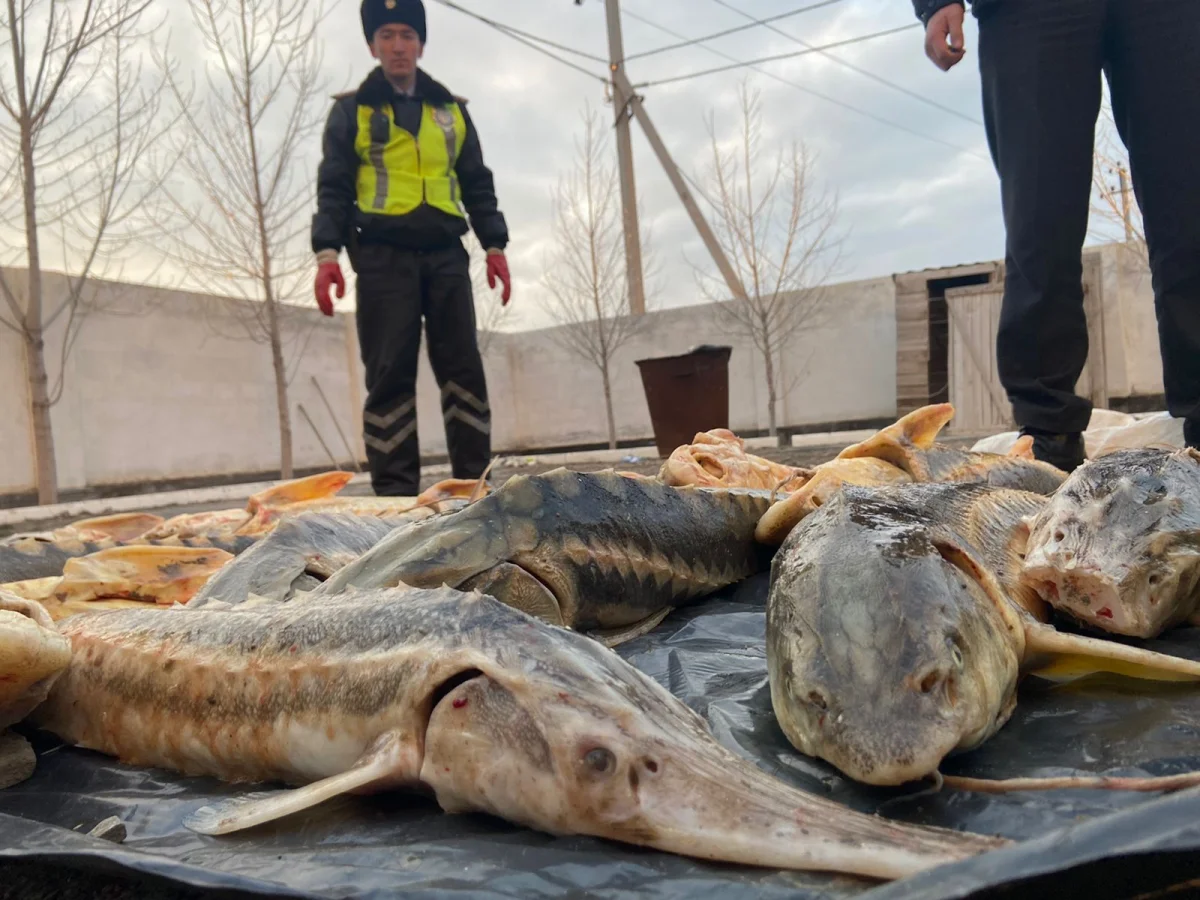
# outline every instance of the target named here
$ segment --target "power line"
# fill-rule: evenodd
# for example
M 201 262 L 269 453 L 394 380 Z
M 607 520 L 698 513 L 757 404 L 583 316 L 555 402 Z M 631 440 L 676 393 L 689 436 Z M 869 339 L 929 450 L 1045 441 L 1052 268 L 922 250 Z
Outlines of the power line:
M 729 65 L 637 84 L 636 87 L 644 87 L 659 86 L 697 78 L 708 75 L 761 64 L 791 59 L 825 50 L 851 45 L 922 27 L 920 21 L 894 28 L 855 37 L 817 47 L 808 48 L 783 54 L 778 54 L 749 61 L 740 61 Z
M 608 61 L 600 57 L 562 45 L 546 39 L 521 31 L 465 8 L 450 0 L 435 0 L 440 4 L 464 14 L 485 24 L 513 39 L 560 63 L 607 85 L 609 79 L 559 56 L 539 45 L 544 44 L 566 52 L 597 61 L 607 65 Z
M 627 56 L 624 61 L 628 62 L 638 59 L 706 42 L 761 26 L 766 26 L 771 23 L 796 16 L 800 14 L 842 2 L 842 0 L 821 0 L 816 3 L 763 19 L 757 19 L 747 14 L 746 17 L 752 20 L 750 23 L 716 32 L 711 34 Z
M 827 58 L 840 65 L 930 106 L 977 125 L 983 125 L 982 121 L 958 110 L 944 105 L 851 63 L 822 49 L 817 51 Z M 746 18 L 765 25 L 769 30 L 800 45 L 811 49 L 812 45 L 782 29 L 766 22 L 769 20 L 754 20 L 753 15 L 723 0 L 711 0 L 716 4 Z
M 916 137 L 939 144 L 956 151 L 986 161 L 980 154 L 934 136 L 921 132 L 829 96 L 798 82 L 785 78 L 753 64 L 749 64 L 750 68 L 759 73 L 778 82 L 884 125 L 904 132 Z M 626 9 L 625 15 L 677 38 L 683 38 L 684 36 L 637 13 Z M 739 62 L 735 57 L 711 47 L 703 47 L 710 53 L 735 62 Z

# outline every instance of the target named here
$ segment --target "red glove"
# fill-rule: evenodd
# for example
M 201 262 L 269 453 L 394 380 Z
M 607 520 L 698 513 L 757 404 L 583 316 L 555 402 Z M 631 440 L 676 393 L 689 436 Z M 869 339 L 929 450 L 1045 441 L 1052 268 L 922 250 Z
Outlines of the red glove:
M 317 304 L 324 315 L 332 317 L 334 313 L 333 308 L 333 302 L 330 296 L 330 286 L 337 285 L 337 298 L 342 299 L 345 293 L 345 285 L 338 261 L 331 261 L 319 264 L 315 284 L 315 292 Z
M 507 262 L 502 251 L 489 251 L 487 255 L 487 275 L 489 288 L 495 289 L 497 277 L 503 285 L 502 305 L 506 306 L 511 296 L 511 279 Z

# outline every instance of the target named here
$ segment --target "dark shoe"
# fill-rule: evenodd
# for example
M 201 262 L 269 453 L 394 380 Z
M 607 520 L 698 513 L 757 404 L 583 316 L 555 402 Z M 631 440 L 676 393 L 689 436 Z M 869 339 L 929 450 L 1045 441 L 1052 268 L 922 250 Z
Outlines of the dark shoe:
M 1033 452 L 1036 459 L 1054 466 L 1065 472 L 1070 473 L 1083 464 L 1086 460 L 1085 445 L 1081 433 L 1057 434 L 1045 432 L 1030 428 L 1023 428 L 1020 434 L 1033 436 Z
M 1184 419 L 1183 432 L 1186 446 L 1196 449 L 1200 449 L 1200 420 Z

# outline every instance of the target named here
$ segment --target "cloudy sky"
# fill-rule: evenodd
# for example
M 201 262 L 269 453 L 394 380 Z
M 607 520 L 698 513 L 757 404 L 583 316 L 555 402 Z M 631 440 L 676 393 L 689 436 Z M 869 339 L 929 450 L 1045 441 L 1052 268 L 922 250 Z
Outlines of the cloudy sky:
M 839 195 L 842 249 L 837 281 L 1003 257 L 1003 236 L 997 179 L 988 157 L 980 109 L 975 22 L 967 17 L 967 59 L 949 74 L 937 70 L 923 55 L 923 36 L 907 0 L 635 0 L 622 0 L 627 55 L 633 57 L 628 70 L 644 101 L 677 163 L 690 175 L 702 180 L 711 157 L 705 123 L 709 113 L 732 134 L 738 123 L 737 88 L 744 77 L 761 93 L 767 146 L 774 151 L 798 139 L 817 155 L 816 177 Z M 587 71 L 571 69 L 439 0 L 426 0 L 430 27 L 423 67 L 469 102 L 511 231 L 509 257 L 515 281 L 514 316 L 503 327 L 534 327 L 548 323 L 540 307 L 540 279 L 552 247 L 552 193 L 560 175 L 569 171 L 587 104 L 609 120 L 602 60 L 562 54 Z M 661 270 L 647 302 L 653 308 L 701 302 L 694 266 L 712 266 L 703 245 L 647 141 L 635 124 L 633 141 L 640 202 Z M 469 11 L 602 59 L 607 53 L 604 0 L 454 0 Z M 362 36 L 358 0 L 325 0 L 330 13 L 320 34 L 329 93 L 354 88 L 374 65 Z M 167 15 L 176 54 L 202 84 L 205 61 L 185 4 L 164 1 L 154 9 Z M 820 46 L 892 29 L 905 30 L 828 51 L 665 84 L 653 84 L 715 67 L 800 51 L 803 43 Z M 806 4 L 820 7 L 776 22 L 773 30 L 757 26 L 710 42 L 656 54 L 648 51 L 796 10 Z M 319 130 L 304 145 L 296 177 L 314 179 L 320 154 Z M 144 247 L 122 277 L 149 279 L 154 247 Z M 322 96 L 313 112 L 322 122 L 332 100 Z M 0 250 L 7 233 L 0 220 Z
M 818 176 L 839 194 L 844 233 L 840 280 L 1002 257 L 1003 239 L 996 177 L 988 157 L 981 117 L 974 23 L 970 21 L 967 59 L 950 74 L 941 73 L 924 57 L 920 28 L 834 50 L 830 54 L 962 115 L 937 109 L 816 53 L 763 65 L 764 73 L 740 70 L 644 89 L 645 104 L 680 167 L 698 178 L 709 161 L 705 116 L 736 127 L 738 82 L 746 75 L 761 93 L 770 143 L 780 145 L 797 138 L 818 153 Z M 536 308 L 537 281 L 550 245 L 551 192 L 557 173 L 568 170 L 585 103 L 609 113 L 601 84 L 434 0 L 426 0 L 430 30 L 423 67 L 469 101 L 511 230 L 510 258 L 523 326 L 542 322 Z M 691 263 L 708 262 L 702 243 L 643 135 L 634 128 L 637 185 L 662 266 L 663 291 L 648 302 L 673 306 L 699 300 Z M 601 57 L 607 53 L 604 4 L 599 0 L 455 0 L 459 5 L 505 24 Z M 669 31 L 690 39 L 746 23 L 746 18 L 712 0 L 622 0 L 627 56 L 679 42 Z M 761 27 L 701 45 L 631 61 L 629 75 L 638 84 L 711 68 L 804 49 L 792 39 Z M 781 31 L 817 46 L 916 22 L 908 0 L 843 0 L 775 23 Z M 328 31 L 327 63 L 349 87 L 372 66 L 358 26 L 358 0 L 337 0 Z M 805 6 L 795 0 L 725 0 L 730 5 L 760 20 Z M 580 57 L 568 57 L 601 76 L 605 67 Z

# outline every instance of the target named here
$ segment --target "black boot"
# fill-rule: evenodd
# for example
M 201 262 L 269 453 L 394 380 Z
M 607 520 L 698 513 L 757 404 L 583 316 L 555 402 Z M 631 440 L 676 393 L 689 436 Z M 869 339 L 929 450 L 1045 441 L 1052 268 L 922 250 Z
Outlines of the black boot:
M 1057 434 L 1046 432 L 1031 428 L 1022 428 L 1020 434 L 1033 436 L 1034 441 L 1033 450 L 1035 458 L 1054 466 L 1068 473 L 1072 472 L 1086 461 L 1085 445 L 1081 433 Z
M 1185 419 L 1183 426 L 1184 439 L 1186 446 L 1196 449 L 1200 449 L 1200 420 L 1189 419 Z

